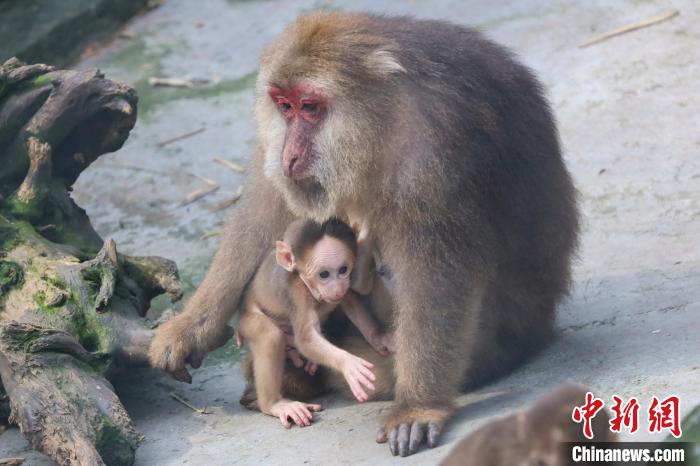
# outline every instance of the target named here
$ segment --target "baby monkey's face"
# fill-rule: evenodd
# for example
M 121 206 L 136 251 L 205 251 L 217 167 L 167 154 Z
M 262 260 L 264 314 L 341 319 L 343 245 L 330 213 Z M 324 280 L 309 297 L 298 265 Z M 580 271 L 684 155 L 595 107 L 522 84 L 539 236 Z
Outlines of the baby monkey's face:
M 330 303 L 338 303 L 345 297 L 350 285 L 350 278 L 355 260 L 354 252 L 343 242 L 329 236 L 325 236 L 307 251 L 299 267 L 299 272 L 315 296 L 317 300 Z

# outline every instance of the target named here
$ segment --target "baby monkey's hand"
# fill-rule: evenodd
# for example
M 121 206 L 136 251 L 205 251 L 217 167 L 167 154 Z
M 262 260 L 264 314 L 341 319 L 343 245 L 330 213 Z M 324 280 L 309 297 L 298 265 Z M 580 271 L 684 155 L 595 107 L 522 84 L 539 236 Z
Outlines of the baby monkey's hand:
M 278 418 L 283 426 L 288 429 L 293 425 L 289 420 L 290 418 L 298 427 L 303 427 L 311 425 L 313 416 L 312 412 L 317 412 L 322 410 L 321 404 L 313 404 L 281 399 L 270 408 L 270 414 Z
M 363 359 L 348 353 L 346 358 L 342 365 L 342 372 L 353 394 L 359 402 L 363 402 L 368 400 L 368 396 L 365 389 L 372 391 L 375 389 L 373 382 L 375 377 L 371 370 L 373 364 Z

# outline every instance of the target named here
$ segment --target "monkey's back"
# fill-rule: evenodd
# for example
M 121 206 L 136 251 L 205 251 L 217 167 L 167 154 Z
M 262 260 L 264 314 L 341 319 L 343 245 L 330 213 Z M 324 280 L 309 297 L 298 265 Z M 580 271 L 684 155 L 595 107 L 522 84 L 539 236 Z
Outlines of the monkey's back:
M 472 384 L 508 370 L 522 357 L 535 351 L 551 338 L 556 303 L 569 291 L 571 261 L 576 249 L 579 224 L 575 189 L 562 157 L 555 121 L 540 84 L 529 69 L 520 63 L 510 51 L 490 41 L 477 31 L 445 22 L 401 17 L 367 16 L 367 29 L 397 45 L 392 51 L 406 71 L 397 78 L 397 83 L 410 98 L 410 105 L 428 130 L 410 144 L 418 148 L 426 139 L 429 150 L 402 150 L 396 157 L 392 199 L 411 200 L 413 210 L 430 212 L 422 219 L 449 226 L 441 230 L 446 248 L 455 247 L 445 256 L 455 261 L 476 260 L 473 250 L 464 252 L 463 244 L 473 244 L 483 251 L 478 258 L 495 264 L 495 275 L 485 292 L 476 354 L 492 354 L 471 368 L 465 380 Z M 422 182 L 406 177 L 408 163 L 421 174 Z

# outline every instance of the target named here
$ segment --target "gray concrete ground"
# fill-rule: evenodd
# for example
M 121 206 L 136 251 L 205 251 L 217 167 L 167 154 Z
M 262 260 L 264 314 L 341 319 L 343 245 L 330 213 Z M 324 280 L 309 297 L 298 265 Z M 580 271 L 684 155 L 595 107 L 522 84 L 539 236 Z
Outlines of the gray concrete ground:
M 118 39 L 78 66 L 103 68 L 109 77 L 136 85 L 142 96 L 139 121 L 127 144 L 119 153 L 103 157 L 81 176 L 73 193 L 104 237 L 114 237 L 120 250 L 128 253 L 163 255 L 177 260 L 185 279 L 193 287 L 200 281 L 218 241 L 215 235 L 230 212 L 210 210 L 238 188 L 243 177 L 211 161 L 215 156 L 246 164 L 251 144 L 252 81 L 261 47 L 299 13 L 321 8 L 359 9 L 445 19 L 478 27 L 494 39 L 515 49 L 545 82 L 559 123 L 567 160 L 581 194 L 584 229 L 572 296 L 559 310 L 557 341 L 536 359 L 500 381 L 459 398 L 461 408 L 439 447 L 405 459 L 391 458 L 386 446 L 373 443 L 379 416 L 388 403 L 354 404 L 329 397 L 326 409 L 311 428 L 284 431 L 275 419 L 243 410 L 237 402 L 243 387 L 232 349 L 220 353 L 194 375 L 194 383 L 189 387 L 148 371 L 135 372 L 117 388 L 145 439 L 137 454 L 137 465 L 233 464 L 432 464 L 443 458 L 458 439 L 490 419 L 512 412 L 565 380 L 584 384 L 609 403 L 611 394 L 639 397 L 644 412 L 652 396 L 681 395 L 683 414 L 700 401 L 700 101 L 700 3 L 693 1 L 598 0 L 583 2 L 413 0 L 389 2 L 357 1 L 170 1 L 126 26 L 135 38 Z M 676 19 L 581 50 L 577 44 L 597 33 L 671 9 L 681 11 Z M 15 428 L 0 436 L 0 456 L 26 456 L 30 465 L 52 464 L 30 449 Z M 185 76 L 217 80 L 216 84 L 188 90 L 154 89 L 145 84 L 148 76 Z M 204 184 L 195 175 L 211 178 L 220 184 L 222 191 L 185 207 L 178 207 L 179 200 Z M 167 397 L 176 390 L 198 406 L 210 406 L 213 414 L 198 415 Z M 157 142 L 200 128 L 206 131 L 187 139 L 158 148 Z M 625 438 L 641 441 L 663 437 L 646 433 L 644 416 L 641 432 Z

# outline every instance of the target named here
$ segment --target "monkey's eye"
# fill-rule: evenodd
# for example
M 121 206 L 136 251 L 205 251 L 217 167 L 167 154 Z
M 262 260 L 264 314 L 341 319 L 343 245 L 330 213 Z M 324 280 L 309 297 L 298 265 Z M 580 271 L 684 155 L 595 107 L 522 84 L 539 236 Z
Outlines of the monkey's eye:
M 341 266 L 339 270 L 339 274 L 341 275 L 345 275 L 348 271 L 348 267 L 346 266 Z
M 278 106 L 280 110 L 284 113 L 288 112 L 292 108 L 290 103 L 282 101 L 283 102 L 278 102 Z
M 303 104 L 302 102 L 301 110 L 307 112 L 315 112 L 318 108 L 318 103 L 314 102 L 304 102 Z
M 322 279 L 326 279 L 330 276 L 330 272 L 324 270 L 319 273 L 319 277 Z

